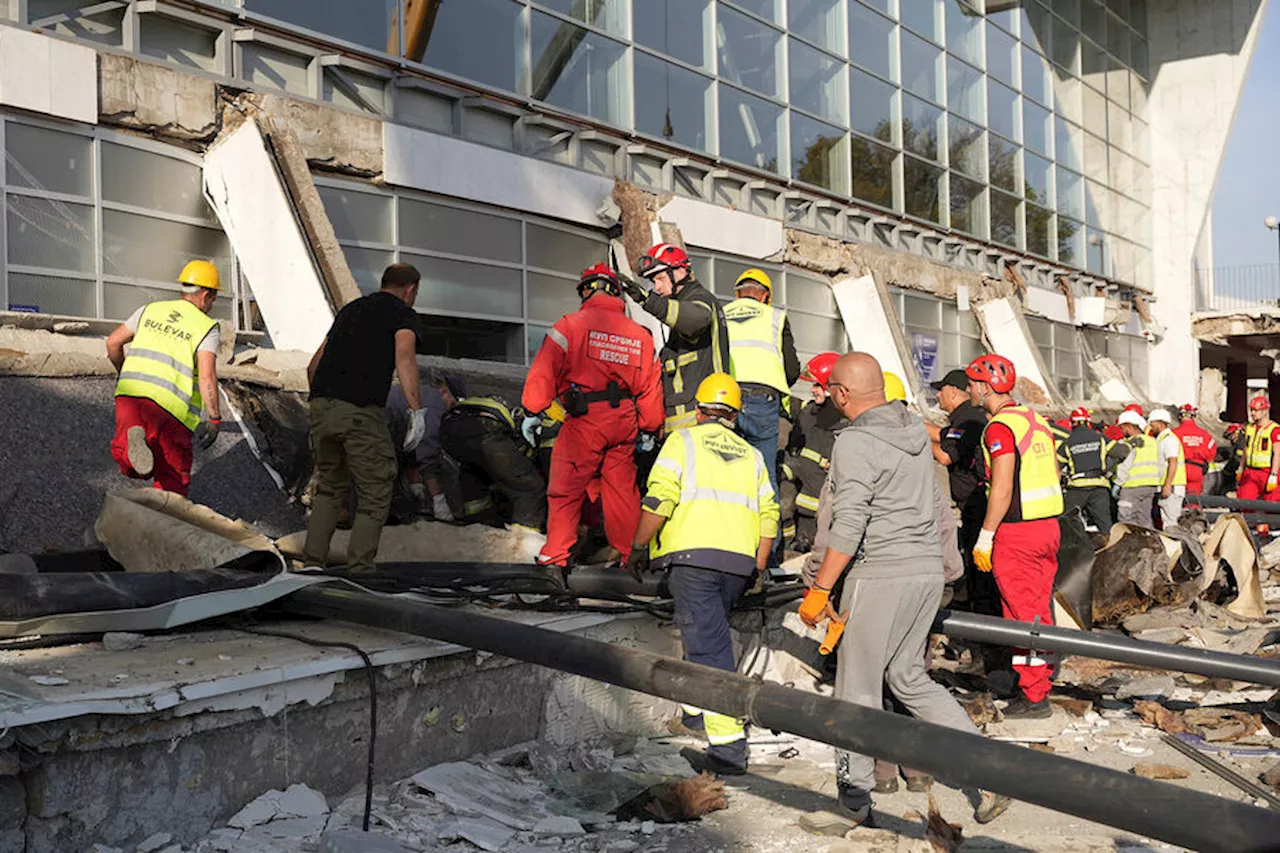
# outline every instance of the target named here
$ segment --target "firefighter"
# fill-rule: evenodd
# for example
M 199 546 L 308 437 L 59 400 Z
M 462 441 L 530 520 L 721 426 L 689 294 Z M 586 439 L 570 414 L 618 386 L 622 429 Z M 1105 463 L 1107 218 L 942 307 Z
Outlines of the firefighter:
M 1054 625 L 1051 603 L 1060 535 L 1057 517 L 1063 512 L 1063 499 L 1053 437 L 1047 421 L 1029 407 L 1016 403 L 1010 395 L 1017 379 L 1013 362 L 999 355 L 983 355 L 967 367 L 971 404 L 982 407 L 991 415 L 981 442 L 988 473 L 988 510 L 973 553 L 977 569 L 994 574 L 1005 619 Z M 1047 718 L 1053 713 L 1047 697 L 1051 689 L 1049 661 L 1044 653 L 1015 648 L 1012 661 L 1022 692 L 1003 712 L 1007 719 Z
M 1196 418 L 1198 411 L 1194 405 L 1187 403 L 1178 408 L 1179 424 L 1173 431 L 1183 445 L 1186 466 L 1186 493 L 1192 495 L 1200 494 L 1205 491 L 1205 482 L 1211 467 L 1215 461 L 1217 453 L 1217 443 L 1211 434 L 1197 424 Z
M 789 437 L 784 460 L 784 474 L 796 481 L 797 492 L 795 502 L 796 530 L 792 545 L 793 550 L 800 552 L 809 551 L 813 544 L 817 526 L 816 518 L 820 494 L 830 463 L 829 457 L 837 431 L 848 423 L 832 401 L 827 391 L 832 369 L 840 356 L 832 351 L 813 356 L 807 364 L 801 378 L 811 383 L 812 401 L 803 406 Z
M 1187 469 L 1184 449 L 1181 441 L 1171 429 L 1172 417 L 1167 409 L 1157 409 L 1151 412 L 1149 419 L 1150 431 L 1156 440 L 1158 456 L 1157 465 L 1160 478 L 1160 494 L 1158 500 L 1160 529 L 1165 530 L 1177 525 L 1181 515 L 1187 484 Z
M 1233 423 L 1227 425 L 1224 431 L 1225 445 L 1219 446 L 1216 464 L 1220 464 L 1220 476 L 1215 493 L 1224 497 L 1230 489 L 1235 488 L 1241 463 L 1246 438 L 1244 425 Z
M 695 392 L 702 380 L 713 373 L 724 373 L 730 370 L 729 338 L 724 314 L 719 302 L 694 277 L 689 257 L 683 249 L 669 243 L 658 243 L 641 259 L 637 267 L 638 275 L 653 282 L 653 291 L 647 291 L 634 281 L 623 281 L 624 292 L 671 330 L 660 354 L 664 401 L 666 413 L 664 427 L 667 432 L 693 425 L 696 421 Z
M 1106 468 L 1107 453 L 1111 443 L 1093 427 L 1087 408 L 1077 408 L 1070 413 L 1071 430 L 1057 443 L 1057 458 L 1064 475 L 1064 511 L 1068 513 L 1081 512 L 1104 536 L 1108 535 L 1114 522 Z
M 567 414 L 552 451 L 548 495 L 548 538 L 538 558 L 539 564 L 567 570 L 589 484 L 598 477 L 607 540 L 623 561 L 628 557 L 639 517 L 640 497 L 636 480 L 635 446 L 640 430 L 657 431 L 663 420 L 661 379 L 651 334 L 626 316 L 620 280 L 614 270 L 602 263 L 584 270 L 576 287 L 582 308 L 559 319 L 548 332 L 525 381 L 522 401 L 529 412 L 546 412 L 559 397 Z
M 440 428 L 440 444 L 444 452 L 458 464 L 462 502 L 462 520 L 501 526 L 509 517 L 511 530 L 539 533 L 547 521 L 546 482 L 536 468 L 520 437 L 518 424 L 521 420 L 504 399 L 494 396 L 472 396 L 459 399 L 442 417 Z M 493 501 L 493 491 L 496 487 L 508 506 L 500 508 Z
M 1237 475 L 1237 498 L 1244 500 L 1262 500 L 1270 502 L 1280 502 L 1280 491 L 1277 487 L 1280 470 L 1280 454 L 1274 452 L 1275 443 L 1280 440 L 1280 427 L 1270 418 L 1270 403 L 1266 396 L 1258 395 L 1249 402 L 1249 417 L 1250 423 L 1246 426 L 1244 444 L 1238 455 L 1241 460 Z
M 778 529 L 779 512 L 763 456 L 733 430 L 742 405 L 741 391 L 732 377 L 718 372 L 702 380 L 695 394 L 697 425 L 669 434 L 652 469 L 627 567 L 634 572 L 670 570 L 667 582 L 675 607 L 674 619 L 682 635 L 686 660 L 731 672 L 736 670 L 728 614 L 756 572 L 764 572 Z M 723 774 L 744 774 L 749 756 L 743 720 L 686 706 L 684 725 L 705 732 L 709 744 L 705 754 L 688 756 L 704 769 Z
M 1119 417 L 1118 424 L 1125 436 L 1116 444 L 1113 452 L 1121 459 L 1114 476 L 1113 494 L 1118 498 L 1117 521 L 1130 525 L 1152 527 L 1152 505 L 1161 482 L 1158 459 L 1158 450 L 1155 440 L 1146 434 L 1147 422 L 1141 414 L 1126 410 Z

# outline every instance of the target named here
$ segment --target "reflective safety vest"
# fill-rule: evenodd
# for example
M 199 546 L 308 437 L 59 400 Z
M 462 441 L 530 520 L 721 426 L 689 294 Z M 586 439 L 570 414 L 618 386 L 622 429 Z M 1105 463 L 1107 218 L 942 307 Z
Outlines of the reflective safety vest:
M 1187 481 L 1185 452 L 1181 440 L 1168 428 L 1156 436 L 1157 450 L 1157 465 L 1159 469 L 1159 460 L 1158 455 L 1159 443 L 1167 436 L 1173 436 L 1177 448 L 1177 465 L 1172 486 L 1187 486 Z M 1163 485 L 1166 474 L 1165 468 L 1158 470 L 1159 485 Z
M 1276 425 L 1269 420 L 1263 424 L 1250 424 L 1246 426 L 1243 462 L 1246 468 L 1267 469 L 1271 468 L 1273 451 L 1272 436 Z
M 457 401 L 454 409 L 459 410 L 474 409 L 504 423 L 514 431 L 518 430 L 515 420 L 508 406 L 498 399 L 491 397 L 468 397 Z
M 1133 448 L 1128 472 L 1128 477 L 1121 485 L 1122 489 L 1160 486 L 1163 481 L 1159 468 L 1157 444 L 1153 438 L 1144 434 L 1140 434 L 1123 440 Z
M 196 372 L 196 353 L 200 344 L 218 322 L 186 300 L 180 299 L 150 303 L 143 311 L 134 337 L 121 371 L 114 395 L 151 399 L 192 431 L 199 425 L 203 402 L 199 389 Z
M 778 536 L 779 510 L 763 459 L 751 445 L 719 421 L 708 421 L 668 435 L 651 471 L 642 505 L 645 510 L 668 518 L 651 545 L 652 565 L 656 570 L 678 564 L 748 576 L 754 571 L 760 538 Z
M 1080 426 L 1074 428 L 1062 438 L 1059 444 L 1058 458 L 1063 464 L 1068 488 L 1106 487 L 1109 485 L 1104 472 L 1104 460 L 1108 442 L 1100 433 L 1088 426 Z
M 1004 521 L 1013 522 L 1037 520 L 1055 517 L 1063 512 L 1064 500 L 1055 462 L 1055 442 L 1048 421 L 1027 406 L 1009 405 L 995 414 L 984 429 L 983 450 L 988 472 L 991 470 L 991 458 L 985 439 L 985 433 L 993 423 L 1002 423 L 1012 431 L 1016 449 L 1016 459 L 1012 500 Z
M 739 383 L 751 383 L 771 387 L 785 395 L 789 392 L 783 360 L 783 331 L 786 320 L 785 311 L 751 298 L 744 297 L 736 299 L 724 306 L 730 344 L 730 358 L 732 374 Z

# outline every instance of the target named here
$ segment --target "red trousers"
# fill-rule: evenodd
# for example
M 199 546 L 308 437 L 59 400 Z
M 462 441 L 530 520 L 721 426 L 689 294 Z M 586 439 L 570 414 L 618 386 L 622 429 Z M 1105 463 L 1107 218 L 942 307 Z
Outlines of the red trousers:
M 1186 494 L 1191 495 L 1198 495 L 1202 493 L 1205 473 L 1198 465 L 1187 463 L 1185 468 L 1187 477 Z
M 571 551 L 577 540 L 578 528 L 589 486 L 598 476 L 599 493 L 607 541 L 625 558 L 629 556 L 631 543 L 639 523 L 640 511 L 634 456 L 638 428 L 633 404 L 625 401 L 619 409 L 610 409 L 606 403 L 594 403 L 586 416 L 569 418 L 562 427 L 553 449 L 547 494 L 548 505 L 547 540 L 539 556 L 542 565 L 567 566 Z
M 1241 500 L 1261 500 L 1269 502 L 1280 502 L 1280 488 L 1274 489 L 1268 492 L 1266 488 L 1271 469 L 1253 468 L 1241 468 L 1236 493 L 1236 497 Z
M 1056 518 L 1024 522 L 1004 522 L 997 528 L 992 556 L 994 578 L 1001 598 L 1004 619 L 1031 623 L 1038 617 L 1041 624 L 1053 626 L 1052 603 L 1053 586 L 1058 565 L 1057 554 L 1060 541 L 1060 528 Z M 1021 689 L 1030 701 L 1037 702 L 1047 697 L 1051 688 L 1051 673 L 1046 652 L 1016 647 L 1013 651 L 1013 667 L 1018 676 Z
M 112 456 L 119 466 L 121 473 L 130 478 L 143 479 L 130 465 L 127 448 L 127 432 L 131 427 L 140 426 L 145 430 L 147 444 L 154 457 L 153 477 L 156 488 L 176 493 L 185 497 L 189 491 L 192 460 L 192 431 L 151 399 L 122 396 L 116 396 L 115 400 L 116 418 L 116 430 L 111 445 Z

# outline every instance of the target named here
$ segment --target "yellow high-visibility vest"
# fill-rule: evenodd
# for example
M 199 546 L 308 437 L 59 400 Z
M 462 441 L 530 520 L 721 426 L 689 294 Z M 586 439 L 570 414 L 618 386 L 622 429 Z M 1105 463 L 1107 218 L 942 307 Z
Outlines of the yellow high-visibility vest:
M 1162 472 L 1159 471 L 1158 450 L 1155 440 L 1143 433 L 1124 440 L 1134 449 L 1128 472 L 1128 478 L 1121 485 L 1121 489 L 1159 486 L 1163 483 Z
M 1177 462 L 1173 486 L 1186 486 L 1187 484 L 1185 452 L 1181 440 L 1168 428 L 1156 436 L 1157 450 L 1158 454 L 1159 443 L 1167 435 L 1174 436 L 1178 451 Z M 1165 470 L 1158 470 L 1159 484 L 1163 485 L 1166 472 Z M 1157 456 L 1157 466 L 1159 467 L 1158 455 Z
M 1244 450 L 1243 462 L 1246 468 L 1270 469 L 1272 462 L 1273 445 L 1271 440 L 1275 425 L 1269 420 L 1261 424 L 1250 424 L 1246 426 L 1246 440 Z
M 985 432 L 993 423 L 1002 423 L 1012 431 L 1017 455 L 1013 499 L 1005 521 L 1027 521 L 1051 518 L 1062 514 L 1064 503 L 1055 460 L 1056 450 L 1054 436 L 1047 420 L 1028 407 L 1020 405 L 1010 405 L 997 412 L 984 428 L 983 452 L 988 471 L 991 471 L 991 456 L 985 440 Z
M 152 303 L 144 309 L 117 383 L 114 395 L 151 399 L 193 431 L 198 427 L 203 404 L 198 385 L 196 366 L 196 353 L 200 344 L 218 322 L 186 300 L 178 299 Z
M 754 571 L 760 538 L 775 538 L 778 532 L 779 510 L 763 459 L 744 439 L 718 421 L 708 421 L 670 434 L 664 443 L 649 476 L 646 493 L 641 503 L 645 510 L 668 518 L 651 545 L 651 558 L 655 569 L 680 564 L 747 576 Z
M 783 331 L 786 320 L 785 311 L 744 296 L 734 300 L 723 307 L 729 335 L 731 371 L 738 383 L 751 383 L 771 387 L 785 395 L 789 392 L 783 360 Z

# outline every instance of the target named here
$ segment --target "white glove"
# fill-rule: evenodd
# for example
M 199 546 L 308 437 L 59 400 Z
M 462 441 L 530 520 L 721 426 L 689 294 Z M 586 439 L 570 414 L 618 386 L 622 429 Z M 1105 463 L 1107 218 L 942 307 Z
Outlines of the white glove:
M 444 494 L 434 495 L 432 501 L 434 518 L 439 521 L 450 522 L 455 520 L 448 503 L 446 496 Z
M 637 443 L 638 450 L 642 453 L 649 453 L 653 451 L 656 445 L 656 438 L 652 433 L 643 431 L 638 434 Z
M 984 572 L 992 572 L 992 553 L 994 545 L 994 531 L 983 528 L 980 532 L 973 550 L 975 567 Z
M 521 434 L 529 445 L 537 448 L 538 440 L 537 432 L 541 422 L 541 418 L 537 416 L 531 415 L 524 418 L 521 425 Z
M 409 422 L 402 450 L 408 452 L 414 450 L 423 439 L 426 431 L 425 418 L 425 410 L 420 408 L 408 411 Z
M 1270 492 L 1276 490 L 1278 483 L 1278 479 L 1276 474 L 1270 474 L 1266 483 L 1266 492 Z
M 421 505 L 425 505 L 427 501 L 427 492 L 425 484 L 421 483 L 412 483 L 408 485 L 408 490 L 412 497 Z

